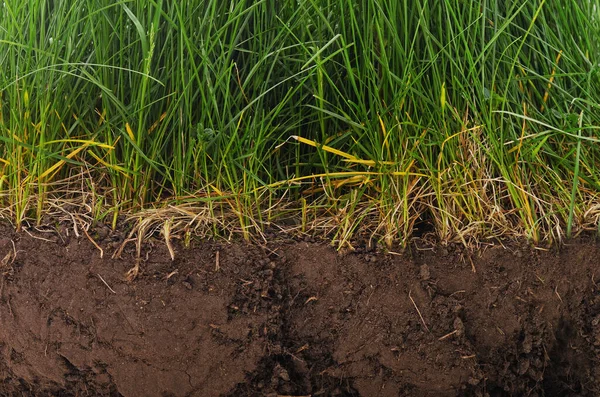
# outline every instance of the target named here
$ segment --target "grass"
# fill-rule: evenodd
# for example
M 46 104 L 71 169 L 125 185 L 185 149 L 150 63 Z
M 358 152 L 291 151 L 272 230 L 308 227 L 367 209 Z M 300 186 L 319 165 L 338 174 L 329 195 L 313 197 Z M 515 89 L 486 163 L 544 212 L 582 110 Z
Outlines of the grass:
M 535 243 L 555 243 L 587 229 L 600 230 L 600 6 L 596 0 L 514 1 L 337 0 L 251 1 L 76 0 L 63 2 L 5 0 L 0 15 L 0 205 L 18 227 L 43 222 L 47 214 L 78 211 L 81 220 L 115 223 L 121 213 L 140 219 L 138 231 L 193 234 L 239 233 L 247 238 L 260 235 L 267 226 L 325 235 L 340 247 L 362 238 L 386 244 L 406 244 L 412 236 L 431 230 L 443 241 L 481 241 L 488 238 L 527 237 Z

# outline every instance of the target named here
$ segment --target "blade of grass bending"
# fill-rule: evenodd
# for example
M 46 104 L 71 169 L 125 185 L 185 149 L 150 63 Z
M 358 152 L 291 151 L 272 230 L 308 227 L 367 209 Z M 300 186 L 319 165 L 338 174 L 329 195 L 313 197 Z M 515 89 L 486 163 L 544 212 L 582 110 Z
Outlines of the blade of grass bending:
M 312 140 L 298 136 L 293 135 L 292 138 L 300 142 L 314 147 L 319 148 L 325 151 L 345 158 L 345 162 L 355 163 L 370 166 L 374 166 L 378 164 L 390 165 L 394 165 L 396 163 L 389 161 L 383 161 L 377 162 L 373 160 L 366 160 L 360 159 L 352 155 L 331 147 L 326 145 L 320 144 Z

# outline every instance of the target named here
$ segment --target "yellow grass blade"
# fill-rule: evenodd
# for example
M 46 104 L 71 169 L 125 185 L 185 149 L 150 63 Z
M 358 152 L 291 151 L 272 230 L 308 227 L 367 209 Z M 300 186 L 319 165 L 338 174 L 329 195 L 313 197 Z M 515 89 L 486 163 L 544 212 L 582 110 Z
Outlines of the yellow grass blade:
M 129 173 L 127 169 L 124 168 L 117 165 L 110 164 L 108 163 L 98 156 L 91 150 L 88 153 L 101 164 L 106 167 L 122 173 L 124 176 L 129 177 Z
M 67 162 L 64 160 L 60 160 L 55 164 L 49 168 L 43 173 L 39 176 L 39 180 L 45 179 L 48 175 L 52 174 L 52 177 L 51 177 L 47 179 L 51 179 L 62 167 Z M 72 152 L 65 156 L 66 158 L 71 159 L 74 157 L 89 145 L 85 144 L 84 145 L 72 151 Z M 26 181 L 28 180 L 30 176 L 29 176 L 24 180 Z
M 218 188 L 212 184 L 209 183 L 208 185 L 220 196 L 224 196 L 224 193 Z
M 446 95 L 445 82 L 442 84 L 440 96 L 440 104 L 443 112 L 445 111 L 446 103 Z
M 99 116 L 98 126 L 102 125 L 105 121 L 106 115 L 106 109 L 103 109 L 102 113 L 101 113 L 97 111 L 96 112 Z
M 298 136 L 293 135 L 292 138 L 302 143 L 307 144 L 314 147 L 319 148 L 328 152 L 345 158 L 344 162 L 355 163 L 373 167 L 379 164 L 390 165 L 394 165 L 394 162 L 387 161 L 383 161 L 377 162 L 373 160 L 366 160 L 360 159 L 355 156 L 326 145 L 318 143 L 312 140 Z
M 126 131 L 130 139 L 135 143 L 136 143 L 134 135 L 132 130 L 128 122 L 125 126 L 126 130 Z
M 153 132 L 164 119 L 166 117 L 167 113 L 165 112 L 163 112 L 157 121 L 153 123 L 153 125 L 149 128 L 148 132 L 149 134 Z
M 390 161 L 381 161 L 377 162 L 373 160 L 352 159 L 346 159 L 345 162 L 352 163 L 360 164 L 372 167 L 374 167 L 379 164 L 380 165 L 394 165 L 397 163 Z
M 334 181 L 332 183 L 336 189 L 346 185 L 363 185 L 369 182 L 370 182 L 370 178 L 368 176 L 364 175 L 357 175 L 349 178 L 340 180 Z
M 83 144 L 87 146 L 96 146 L 101 148 L 110 150 L 114 150 L 114 146 L 89 140 L 71 139 L 61 139 L 59 140 L 55 140 L 46 142 L 46 145 L 57 143 L 79 143 Z
M 326 145 L 319 144 L 312 140 L 307 139 L 299 136 L 294 136 L 291 137 L 302 143 L 318 148 L 345 158 L 351 160 L 355 161 L 359 159 L 354 156 Z
M 379 114 L 378 115 L 379 122 L 384 136 L 383 146 L 388 152 L 389 155 L 389 143 L 388 138 L 389 140 L 389 135 L 384 122 Z

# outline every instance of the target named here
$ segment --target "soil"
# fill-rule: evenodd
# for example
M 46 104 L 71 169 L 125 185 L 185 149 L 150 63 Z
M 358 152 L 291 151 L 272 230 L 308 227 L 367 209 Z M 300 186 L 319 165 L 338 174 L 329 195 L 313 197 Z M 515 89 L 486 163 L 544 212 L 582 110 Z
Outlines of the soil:
M 141 274 L 132 282 L 123 276 L 135 263 L 135 243 L 126 245 L 120 258 L 111 259 L 125 235 L 100 227 L 89 234 L 104 251 L 104 258 L 85 235 L 77 237 L 72 228 L 58 232 L 41 229 L 15 233 L 9 225 L 0 225 L 0 396 L 488 396 L 600 396 L 600 286 L 600 246 L 591 240 L 572 242 L 558 250 L 541 250 L 522 245 L 489 244 L 474 252 L 458 246 L 431 246 L 417 240 L 406 252 L 377 253 L 365 245 L 343 255 L 324 243 L 282 240 L 273 233 L 267 246 L 222 241 L 196 241 L 188 249 L 176 244 L 174 261 L 162 240 L 149 239 L 142 247 Z

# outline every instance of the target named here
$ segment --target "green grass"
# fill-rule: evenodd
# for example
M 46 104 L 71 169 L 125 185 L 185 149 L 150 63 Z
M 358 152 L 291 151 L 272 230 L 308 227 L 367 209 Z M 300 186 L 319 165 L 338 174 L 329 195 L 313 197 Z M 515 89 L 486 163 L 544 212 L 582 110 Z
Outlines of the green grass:
M 69 202 L 89 219 L 115 223 L 118 214 L 144 214 L 167 226 L 169 233 L 242 233 L 247 239 L 271 225 L 306 233 L 324 234 L 341 247 L 357 237 L 404 245 L 418 228 L 430 223 L 440 240 L 470 242 L 496 237 L 526 237 L 537 243 L 558 241 L 587 229 L 600 229 L 600 5 L 597 0 L 511 1 L 340 0 L 186 1 L 141 0 L 133 1 L 75 0 L 68 2 L 6 0 L 0 10 L 0 205 L 19 228 L 25 222 L 43 222 L 44 216 Z

